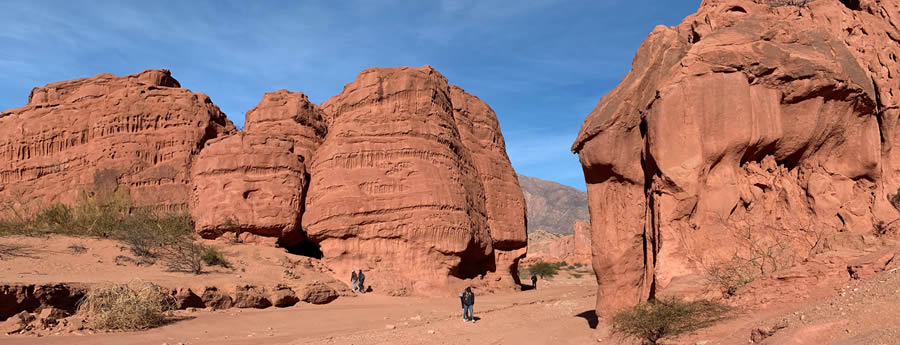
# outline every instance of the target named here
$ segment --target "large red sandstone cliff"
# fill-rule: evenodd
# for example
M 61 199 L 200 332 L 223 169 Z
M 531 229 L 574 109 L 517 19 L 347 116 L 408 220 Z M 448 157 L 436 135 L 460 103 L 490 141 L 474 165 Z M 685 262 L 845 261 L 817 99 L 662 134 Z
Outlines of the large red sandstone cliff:
M 33 89 L 26 106 L 0 111 L 0 200 L 25 203 L 31 206 L 59 201 L 70 202 L 79 192 L 106 187 L 126 186 L 138 203 L 180 208 L 187 206 L 190 187 L 188 169 L 193 155 L 198 154 L 206 141 L 235 130 L 233 125 L 206 95 L 183 89 L 167 70 L 148 70 L 141 73 L 120 77 L 109 74 L 100 74 L 94 77 L 53 83 Z
M 227 236 L 288 247 L 310 242 L 318 245 L 326 263 L 343 279 L 353 269 L 368 270 L 369 284 L 381 292 L 396 294 L 440 294 L 460 279 L 481 278 L 491 287 L 514 287 L 517 263 L 526 251 L 525 202 L 506 152 L 496 115 L 485 102 L 448 83 L 446 78 L 430 67 L 368 69 L 320 109 L 303 94 L 283 90 L 266 93 L 260 103 L 247 113 L 245 130 L 238 132 L 207 96 L 181 88 L 167 70 L 150 70 L 121 78 L 108 74 L 35 88 L 26 107 L 3 111 L 0 117 L 0 156 L 7 158 L 0 166 L 0 200 L 42 204 L 72 201 L 77 191 L 126 186 L 138 204 L 167 208 L 188 207 L 198 233 L 205 238 Z
M 356 269 L 372 270 L 376 288 L 398 294 L 434 292 L 447 285 L 449 277 L 469 278 L 490 272 L 504 271 L 500 278 L 512 283 L 516 261 L 525 253 L 524 202 L 505 152 L 493 112 L 482 102 L 458 89 L 452 91 L 445 77 L 429 66 L 365 70 L 340 93 L 321 105 L 328 122 L 328 133 L 308 165 L 311 179 L 302 222 L 309 238 L 320 245 L 327 263 L 341 274 Z
M 836 232 L 871 233 L 874 223 L 894 221 L 898 215 L 885 199 L 898 185 L 898 119 L 900 32 L 900 4 L 894 1 L 860 0 L 855 1 L 813 0 L 806 6 L 775 6 L 768 0 L 704 0 L 699 10 L 675 27 L 657 27 L 637 51 L 632 70 L 615 89 L 605 96 L 586 120 L 572 148 L 580 157 L 588 187 L 592 223 L 593 261 L 599 285 L 597 312 L 605 312 L 661 294 L 699 294 L 710 284 L 703 277 L 705 267 L 760 250 L 776 249 L 780 260 L 800 262 L 830 249 L 826 239 Z

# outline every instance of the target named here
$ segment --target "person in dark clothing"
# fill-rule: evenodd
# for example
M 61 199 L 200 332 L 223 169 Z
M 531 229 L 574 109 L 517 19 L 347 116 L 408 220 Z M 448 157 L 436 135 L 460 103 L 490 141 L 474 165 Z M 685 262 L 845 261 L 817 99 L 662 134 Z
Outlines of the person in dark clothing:
M 365 279 L 365 275 L 361 269 L 360 268 L 357 276 L 358 280 L 358 288 L 360 292 L 361 293 L 365 293 L 366 288 L 364 284 Z
M 474 317 L 474 313 L 473 309 L 475 296 L 470 287 L 467 287 L 460 295 L 461 302 L 463 310 L 463 320 L 466 321 L 475 322 Z
M 358 277 L 356 271 L 352 271 L 351 278 L 352 289 L 355 293 L 358 289 Z
M 537 276 L 533 274 L 531 277 L 532 285 L 534 289 L 536 289 L 537 277 Z

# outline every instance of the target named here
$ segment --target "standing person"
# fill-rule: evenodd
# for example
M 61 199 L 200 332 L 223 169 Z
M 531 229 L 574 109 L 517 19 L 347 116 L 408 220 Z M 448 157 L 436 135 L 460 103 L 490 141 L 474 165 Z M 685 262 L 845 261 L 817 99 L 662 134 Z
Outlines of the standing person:
M 463 315 L 464 321 L 468 321 L 475 322 L 473 308 L 474 304 L 475 296 L 470 287 L 467 287 L 461 296 L 462 303 L 463 307 Z
M 360 293 L 365 293 L 366 288 L 364 284 L 365 279 L 365 275 L 361 269 L 360 268 L 357 276 L 358 280 L 358 286 Z
M 531 277 L 532 285 L 534 289 L 536 289 L 537 277 L 534 273 Z
M 355 293 L 358 289 L 358 277 L 356 271 L 350 271 L 352 272 L 351 277 L 352 289 Z

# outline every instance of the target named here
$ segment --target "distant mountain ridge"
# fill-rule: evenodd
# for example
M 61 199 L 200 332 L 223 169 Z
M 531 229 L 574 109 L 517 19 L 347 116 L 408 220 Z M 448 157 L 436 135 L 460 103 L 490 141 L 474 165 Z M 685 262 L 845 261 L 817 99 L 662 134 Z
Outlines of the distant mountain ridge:
M 527 209 L 528 233 L 532 233 L 540 230 L 557 234 L 571 234 L 576 220 L 589 221 L 587 193 L 555 182 L 522 175 L 518 175 L 518 180 L 524 195 Z

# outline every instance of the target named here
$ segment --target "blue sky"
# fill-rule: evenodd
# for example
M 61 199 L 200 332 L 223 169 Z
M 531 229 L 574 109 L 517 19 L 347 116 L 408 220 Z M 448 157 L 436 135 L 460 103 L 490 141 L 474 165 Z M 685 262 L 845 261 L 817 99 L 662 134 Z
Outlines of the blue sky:
M 26 1 L 6 0 L 0 6 L 0 109 L 23 106 L 32 87 L 55 81 L 91 76 L 103 72 L 126 75 L 150 68 L 169 68 L 184 87 L 205 93 L 240 127 L 244 113 L 258 103 L 264 92 L 285 88 L 306 93 L 317 104 L 340 92 L 363 69 L 372 67 L 432 65 L 451 81 L 489 103 L 498 115 L 511 160 L 518 173 L 551 180 L 585 190 L 581 167 L 569 148 L 584 119 L 604 94 L 613 88 L 628 71 L 637 47 L 657 24 L 674 25 L 696 10 L 701 0 L 453 0 L 397 1 L 391 0 L 303 1 Z

